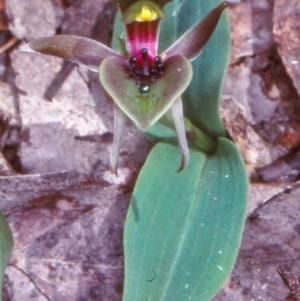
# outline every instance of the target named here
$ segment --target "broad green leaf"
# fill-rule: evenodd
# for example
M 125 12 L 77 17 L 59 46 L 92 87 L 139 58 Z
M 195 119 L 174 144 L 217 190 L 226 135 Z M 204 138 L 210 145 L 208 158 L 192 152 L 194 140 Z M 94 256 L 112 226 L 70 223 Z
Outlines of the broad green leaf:
M 0 292 L 2 292 L 2 289 L 3 278 L 5 271 L 6 266 L 12 249 L 13 243 L 13 239 L 11 231 L 2 213 L 0 211 Z M 0 301 L 2 300 L 2 293 L 0 295 Z
M 230 50 L 230 30 L 227 15 L 223 13 L 218 25 L 212 36 L 198 58 L 192 63 L 194 75 L 192 80 L 188 88 L 183 95 L 183 102 L 185 109 L 185 115 L 190 119 L 192 123 L 208 133 L 216 137 L 221 136 L 225 136 L 225 130 L 221 122 L 219 114 L 219 103 L 221 90 L 228 63 Z M 168 47 L 186 31 L 209 13 L 213 9 L 223 1 L 217 0 L 174 0 L 165 7 L 167 18 L 161 22 L 160 46 L 161 51 Z
M 159 122 L 157 122 L 148 129 L 145 133 L 149 139 L 150 140 L 153 142 L 157 142 L 162 140 L 166 138 L 174 138 L 176 134 L 175 133 L 174 129 L 172 129 L 166 126 Z
M 234 145 L 228 140 L 224 138 L 219 138 L 217 151 L 214 156 L 210 157 L 194 150 L 190 150 L 190 162 L 186 169 L 180 173 L 176 172 L 180 163 L 179 147 L 166 143 L 160 143 L 155 146 L 142 169 L 134 191 L 126 222 L 124 239 L 125 249 L 125 287 L 123 301 L 184 301 L 188 300 L 197 301 L 209 301 L 219 290 L 230 274 L 234 264 L 239 248 L 246 215 L 247 199 L 247 179 L 243 163 Z
M 192 77 L 192 70 L 190 62 L 183 56 L 178 55 L 171 57 L 164 62 L 164 71 L 163 76 L 158 77 L 153 83 L 150 78 L 141 79 L 142 82 L 138 84 L 135 78 L 129 77 L 129 69 L 127 61 L 123 58 L 115 57 L 106 58 L 102 63 L 100 67 L 100 79 L 106 91 L 111 95 L 115 102 L 130 119 L 141 129 L 145 130 L 157 121 L 171 106 L 187 87 Z

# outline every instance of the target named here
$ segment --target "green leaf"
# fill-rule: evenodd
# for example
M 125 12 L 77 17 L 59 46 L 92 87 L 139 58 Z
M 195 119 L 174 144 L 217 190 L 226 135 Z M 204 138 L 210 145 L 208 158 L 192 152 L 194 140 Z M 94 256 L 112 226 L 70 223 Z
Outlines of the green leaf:
M 192 70 L 190 62 L 183 56 L 178 55 L 171 57 L 164 62 L 164 71 L 163 75 L 152 82 L 150 77 L 141 79 L 141 83 L 137 83 L 135 78 L 130 78 L 128 63 L 124 58 L 114 57 L 105 58 L 100 67 L 100 79 L 106 91 L 111 95 L 115 102 L 130 119 L 134 121 L 139 128 L 145 130 L 157 121 L 171 106 L 177 98 L 181 95 L 188 85 L 192 77 Z
M 192 63 L 194 75 L 192 80 L 188 88 L 183 95 L 183 102 L 185 110 L 185 114 L 191 121 L 194 124 L 214 137 L 225 136 L 225 130 L 221 122 L 219 114 L 219 103 L 221 90 L 224 79 L 229 58 L 230 48 L 230 31 L 228 19 L 225 13 L 223 13 L 218 25 L 212 36 L 198 58 Z M 167 5 L 165 9 L 167 19 L 161 21 L 160 48 L 161 51 L 168 47 L 179 37 L 186 31 L 209 13 L 213 9 L 223 1 L 217 0 L 211 0 L 207 1 L 199 0 L 175 0 Z
M 233 267 L 239 248 L 246 215 L 247 199 L 247 179 L 242 160 L 235 147 L 230 141 L 224 138 L 219 138 L 217 152 L 212 158 L 200 152 L 191 150 L 190 155 L 190 162 L 186 169 L 180 173 L 176 172 L 180 163 L 179 148 L 167 143 L 158 143 L 150 154 L 141 172 L 134 191 L 126 222 L 124 239 L 125 247 L 125 287 L 123 301 L 178 301 L 195 300 L 208 301 L 217 293 L 229 275 Z
M 2 213 L 0 211 L 0 292 L 2 292 L 2 285 L 6 266 L 12 249 L 13 243 L 13 239 L 11 231 Z M 0 295 L 0 301 L 2 300 L 2 293 Z
M 175 131 L 174 129 L 166 126 L 159 122 L 157 122 L 148 129 L 145 133 L 149 140 L 150 140 L 153 142 L 157 142 L 163 140 L 167 138 L 173 138 L 176 136 Z
M 122 17 L 120 11 L 118 11 L 115 18 L 113 33 L 112 40 L 112 48 L 125 56 L 126 54 L 126 48 L 124 38 L 124 26 L 122 22 Z

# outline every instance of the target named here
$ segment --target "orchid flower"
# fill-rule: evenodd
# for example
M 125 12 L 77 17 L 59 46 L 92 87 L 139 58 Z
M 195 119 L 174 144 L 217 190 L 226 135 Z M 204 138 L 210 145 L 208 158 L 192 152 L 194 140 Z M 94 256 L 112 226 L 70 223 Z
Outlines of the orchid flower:
M 170 0 L 111 0 L 120 10 L 125 33 L 126 53 L 121 54 L 97 41 L 82 37 L 70 35 L 60 35 L 42 38 L 34 40 L 22 47 L 21 51 L 38 53 L 55 56 L 86 66 L 91 70 L 99 73 L 100 80 L 104 88 L 113 99 L 115 104 L 114 123 L 114 139 L 110 159 L 111 168 L 116 172 L 118 156 L 127 115 L 141 130 L 145 131 L 171 109 L 182 157 L 182 163 L 179 170 L 184 169 L 188 163 L 189 153 L 185 131 L 181 95 L 188 86 L 192 78 L 192 67 L 190 61 L 197 57 L 212 34 L 224 9 L 229 5 L 225 1 L 214 9 L 202 20 L 191 28 L 172 45 L 158 56 L 158 41 L 160 21 L 166 17 L 163 8 Z

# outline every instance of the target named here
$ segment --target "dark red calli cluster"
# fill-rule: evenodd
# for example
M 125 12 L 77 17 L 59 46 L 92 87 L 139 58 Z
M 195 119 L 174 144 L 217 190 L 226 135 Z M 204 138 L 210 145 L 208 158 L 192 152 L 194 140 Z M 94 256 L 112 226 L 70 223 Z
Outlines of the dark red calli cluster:
M 140 60 L 135 56 L 130 57 L 129 61 L 129 75 L 133 78 L 135 78 L 137 86 L 139 86 L 141 92 L 145 93 L 149 91 L 149 86 L 145 83 L 149 82 L 155 82 L 156 78 L 161 77 L 164 73 L 164 66 L 160 57 L 158 56 L 154 57 L 155 58 L 149 61 L 148 51 L 145 47 L 140 52 Z

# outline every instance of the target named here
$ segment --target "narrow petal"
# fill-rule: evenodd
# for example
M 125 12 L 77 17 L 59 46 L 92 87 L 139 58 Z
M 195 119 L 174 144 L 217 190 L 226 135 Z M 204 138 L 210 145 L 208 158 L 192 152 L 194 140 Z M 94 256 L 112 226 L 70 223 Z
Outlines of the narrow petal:
M 129 74 L 129 67 L 126 60 L 115 57 L 111 57 L 104 60 L 100 67 L 100 79 L 107 92 L 111 95 L 115 102 L 132 121 L 141 129 L 145 130 L 157 121 L 171 106 L 176 99 L 182 94 L 189 84 L 192 77 L 192 68 L 190 63 L 185 57 L 178 55 L 170 58 L 164 62 L 164 72 L 162 76 L 157 78 L 153 82 L 150 80 L 144 80 L 140 83 L 137 83 L 135 78 L 132 78 Z
M 191 28 L 180 38 L 164 52 L 161 56 L 163 60 L 164 60 L 171 56 L 178 54 L 184 55 L 186 57 L 190 60 L 195 59 L 200 53 L 202 49 L 205 45 L 213 33 L 217 25 L 221 15 L 224 9 L 228 6 L 228 2 L 223 2 L 209 13 L 205 18 Z
M 177 136 L 182 158 L 182 162 L 178 172 L 182 171 L 187 165 L 189 161 L 189 151 L 186 136 L 184 124 L 183 110 L 181 97 L 180 97 L 172 104 L 171 109 L 172 114 L 177 135 Z
M 114 135 L 112 147 L 110 155 L 110 163 L 112 171 L 116 174 L 117 174 L 117 166 L 120 148 L 123 136 L 124 126 L 125 128 L 126 116 L 121 109 L 115 104 L 114 109 Z
M 27 44 L 23 46 L 20 50 L 22 52 L 31 52 L 44 54 L 59 57 L 86 66 L 93 71 L 98 72 L 100 64 L 105 58 L 113 56 L 119 56 L 119 54 L 110 48 L 101 43 L 94 40 L 77 36 L 67 35 L 59 35 L 57 36 L 47 37 L 34 40 Z

